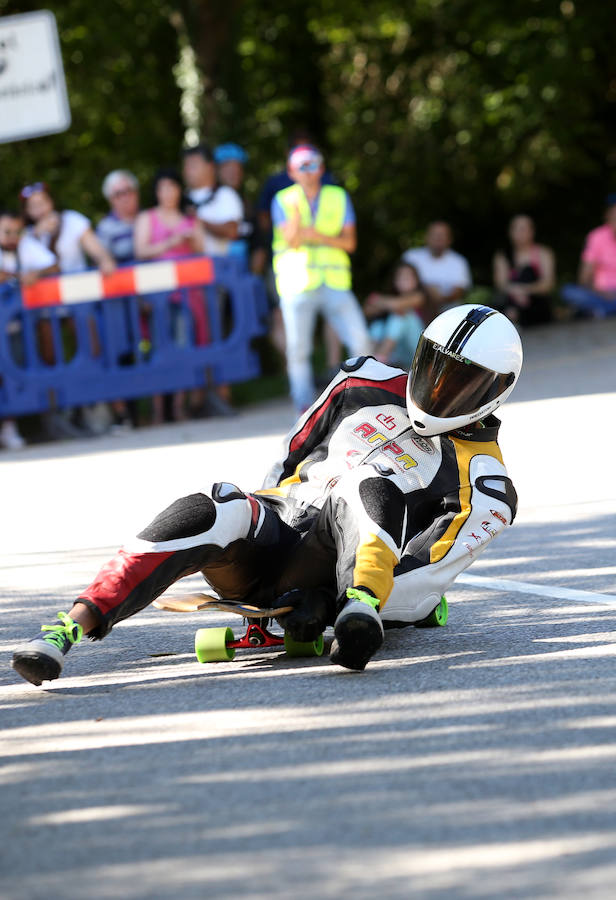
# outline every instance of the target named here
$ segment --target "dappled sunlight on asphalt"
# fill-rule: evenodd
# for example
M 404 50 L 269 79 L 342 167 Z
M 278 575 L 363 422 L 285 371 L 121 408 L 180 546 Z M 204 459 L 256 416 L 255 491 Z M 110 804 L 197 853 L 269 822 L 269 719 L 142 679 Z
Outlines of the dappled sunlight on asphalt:
M 46 844 L 87 842 L 90 852 L 106 858 L 89 868 L 88 895 L 94 898 L 128 898 L 227 896 L 286 899 L 299 871 L 305 874 L 292 897 L 308 897 L 317 878 L 321 898 L 364 897 L 365 865 L 384 897 L 408 898 L 408 878 L 422 897 L 502 896 L 508 885 L 523 897 L 569 896 L 567 891 L 592 882 L 588 865 L 600 885 L 612 872 L 616 840 L 613 806 L 616 795 L 616 688 L 612 658 L 593 657 L 593 691 L 586 690 L 588 655 L 596 648 L 615 647 L 616 615 L 612 610 L 505 596 L 464 586 L 450 593 L 451 619 L 446 629 L 393 631 L 368 672 L 359 675 L 336 669 L 326 659 L 290 660 L 281 652 L 239 653 L 235 661 L 201 666 L 193 660 L 190 644 L 194 628 L 210 616 L 143 613 L 144 631 L 119 626 L 105 643 L 77 647 L 65 677 L 42 690 L 4 678 L 0 693 L 3 739 L 0 748 L 0 780 L 6 802 L 21 809 L 15 836 L 24 854 Z M 59 890 L 71 868 L 48 859 L 22 881 L 31 895 Z M 178 655 L 153 661 L 146 653 L 162 652 L 171 644 Z M 69 885 L 63 896 L 78 898 Z
M 85 444 L 37 447 L 1 459 L 14 516 L 0 556 L 3 590 L 0 599 L 0 782 L 6 815 L 0 825 L 0 895 L 10 900 L 60 896 L 68 900 L 248 897 L 252 900 L 324 900 L 522 898 L 533 900 L 612 897 L 616 880 L 616 634 L 615 583 L 616 485 L 611 477 L 613 445 L 604 409 L 616 399 L 615 323 L 537 331 L 524 337 L 527 365 L 512 402 L 503 411 L 502 451 L 521 498 L 518 521 L 471 567 L 475 582 L 459 582 L 447 592 L 451 616 L 446 628 L 393 630 L 364 674 L 341 670 L 322 658 L 290 659 L 280 650 L 239 651 L 233 662 L 199 665 L 193 655 L 194 631 L 207 624 L 241 626 L 239 618 L 219 613 L 175 615 L 151 609 L 116 627 L 104 642 L 82 643 L 69 653 L 63 678 L 38 688 L 20 681 L 8 665 L 12 648 L 71 602 L 121 543 L 176 497 L 240 472 L 242 487 L 258 484 L 290 420 L 288 403 L 248 412 L 236 419 L 165 427 Z M 584 450 L 590 462 L 583 470 L 569 451 L 573 426 L 589 419 L 600 426 Z M 46 501 L 34 515 L 23 499 L 23 484 Z M 202 588 L 200 576 L 173 586 L 173 597 Z

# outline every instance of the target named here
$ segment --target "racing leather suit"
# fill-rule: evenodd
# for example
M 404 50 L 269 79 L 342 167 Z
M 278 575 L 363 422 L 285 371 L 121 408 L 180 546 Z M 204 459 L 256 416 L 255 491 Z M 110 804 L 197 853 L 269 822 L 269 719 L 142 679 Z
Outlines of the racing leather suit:
M 366 357 L 347 361 L 312 407 L 301 417 L 284 441 L 282 456 L 270 470 L 261 489 L 248 494 L 228 482 L 215 484 L 210 491 L 183 497 L 162 513 L 107 564 L 81 598 L 97 615 L 100 625 L 91 636 L 100 638 L 118 621 L 145 607 L 178 578 L 200 571 L 222 597 L 252 600 L 263 607 L 272 605 L 276 597 L 293 588 L 329 587 L 340 596 L 352 585 L 371 591 L 380 601 L 380 616 L 388 624 L 406 625 L 428 617 L 450 584 L 516 516 L 517 497 L 502 460 L 497 441 L 499 422 L 493 415 L 465 430 L 426 439 L 413 432 L 406 410 L 407 373 Z

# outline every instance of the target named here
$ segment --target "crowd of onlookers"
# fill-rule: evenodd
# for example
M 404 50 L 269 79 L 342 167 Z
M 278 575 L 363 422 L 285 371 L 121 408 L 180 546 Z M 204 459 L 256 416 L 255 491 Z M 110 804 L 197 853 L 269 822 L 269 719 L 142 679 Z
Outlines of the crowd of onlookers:
M 244 168 L 249 157 L 238 144 L 226 143 L 212 150 L 203 144 L 183 150 L 181 169 L 159 169 L 154 178 L 150 204 L 140 205 L 145 196 L 134 174 L 125 168 L 112 171 L 102 180 L 102 191 L 110 210 L 95 226 L 81 212 L 59 208 L 52 191 L 43 181 L 26 185 L 19 194 L 19 207 L 0 211 L 0 282 L 15 280 L 26 286 L 42 276 L 80 272 L 93 263 L 106 275 L 119 266 L 141 261 L 174 259 L 195 254 L 234 256 L 265 280 L 271 305 L 271 341 L 286 357 L 291 391 L 298 413 L 307 408 L 315 395 L 311 357 L 316 317 L 325 319 L 323 333 L 328 371 L 338 368 L 344 349 L 351 355 L 369 352 L 382 361 L 408 367 L 423 328 L 445 307 L 464 301 L 473 288 L 469 262 L 453 249 L 453 233 L 447 221 L 433 221 L 427 228 L 424 246 L 407 249 L 395 265 L 389 290 L 370 294 L 361 307 L 351 290 L 350 259 L 356 245 L 356 222 L 351 198 L 326 168 L 321 154 L 307 134 L 293 136 L 285 166 L 266 180 L 254 208 L 243 196 Z M 589 233 L 583 249 L 578 283 L 563 286 L 558 303 L 555 255 L 550 248 L 536 241 L 533 220 L 524 214 L 511 219 L 507 239 L 494 255 L 491 303 L 521 327 L 551 322 L 556 308 L 580 317 L 616 314 L 616 194 L 608 196 L 605 223 Z M 219 387 L 149 399 L 148 421 L 155 424 L 188 416 L 233 414 L 228 387 Z M 84 411 L 52 411 L 41 418 L 47 438 L 69 438 L 94 432 Z M 120 431 L 140 422 L 137 404 L 120 400 L 108 406 L 107 427 Z M 38 350 L 43 363 L 54 364 L 54 352 L 50 324 L 42 314 L 37 325 Z M 0 447 L 17 448 L 25 443 L 14 420 L 0 422 Z M 190 301 L 196 344 L 208 342 L 203 302 Z M 8 334 L 10 350 L 19 362 L 19 334 Z
M 102 181 L 102 192 L 109 205 L 109 211 L 94 228 L 88 218 L 75 210 L 59 209 L 48 185 L 41 181 L 26 185 L 19 194 L 19 208 L 0 211 L 0 282 L 16 281 L 25 286 L 46 275 L 79 273 L 94 263 L 103 274 L 110 274 L 116 267 L 141 261 L 174 259 L 196 254 L 235 255 L 248 260 L 252 226 L 245 218 L 245 207 L 240 195 L 246 153 L 236 144 L 223 144 L 212 153 L 204 144 L 183 151 L 181 172 L 173 168 L 161 168 L 153 178 L 151 204 L 142 209 L 140 185 L 132 172 L 122 169 L 111 171 Z M 165 404 L 161 396 L 150 397 L 146 422 L 158 424 L 168 418 L 177 421 L 189 415 L 232 414 L 226 386 L 219 386 L 207 392 L 191 392 L 192 409 L 183 394 L 174 394 Z M 40 417 L 43 438 L 60 439 L 94 435 L 102 430 L 91 409 L 52 411 Z M 103 427 L 120 432 L 139 422 L 138 404 L 118 401 L 102 414 Z M 51 322 L 42 315 L 37 323 L 38 352 L 43 362 L 53 366 L 55 359 Z M 208 339 L 203 299 L 189 295 L 196 342 L 202 344 Z M 16 449 L 25 443 L 14 420 L 0 422 L 0 446 Z M 9 344 L 15 360 L 24 361 L 18 333 Z M 147 304 L 142 304 L 142 328 L 147 334 Z M 179 316 L 174 320 L 179 328 Z

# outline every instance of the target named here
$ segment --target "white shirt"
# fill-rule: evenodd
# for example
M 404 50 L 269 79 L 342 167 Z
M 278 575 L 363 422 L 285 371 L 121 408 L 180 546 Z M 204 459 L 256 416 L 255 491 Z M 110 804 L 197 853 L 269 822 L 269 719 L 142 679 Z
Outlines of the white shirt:
M 243 203 L 236 190 L 221 184 L 214 193 L 211 188 L 200 188 L 189 191 L 188 196 L 197 208 L 197 215 L 203 222 L 218 225 L 228 222 L 241 222 L 244 216 Z M 206 231 L 204 246 L 204 254 L 218 256 L 228 256 L 231 242 L 229 239 L 217 237 Z
M 20 238 L 16 252 L 0 250 L 0 270 L 10 273 L 37 271 L 45 269 L 56 264 L 56 256 L 39 241 L 26 233 Z
M 472 278 L 467 260 L 461 255 L 450 249 L 446 250 L 441 256 L 435 257 L 426 246 L 407 250 L 402 257 L 403 261 L 415 266 L 422 282 L 428 286 L 435 286 L 445 295 L 449 294 L 456 288 L 469 289 L 472 285 Z
M 66 210 L 61 213 L 61 224 L 60 233 L 55 245 L 55 252 L 60 269 L 63 273 L 80 272 L 88 269 L 88 262 L 80 243 L 82 236 L 91 226 L 90 220 L 80 213 L 73 210 Z M 34 240 L 40 241 L 45 247 L 49 248 L 52 238 L 48 235 L 36 238 L 32 235 Z M 33 228 L 29 228 L 29 233 L 32 234 Z

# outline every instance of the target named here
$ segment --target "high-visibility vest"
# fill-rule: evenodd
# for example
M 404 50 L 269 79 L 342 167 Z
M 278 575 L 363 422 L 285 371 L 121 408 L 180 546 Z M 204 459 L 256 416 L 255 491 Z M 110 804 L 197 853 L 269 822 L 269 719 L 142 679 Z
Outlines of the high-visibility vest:
M 282 296 L 316 289 L 323 284 L 335 289 L 348 290 L 351 286 L 351 267 L 349 255 L 343 249 L 314 245 L 300 245 L 297 249 L 289 248 L 279 225 L 273 228 L 273 265 L 278 293 Z M 343 188 L 331 185 L 323 185 L 320 190 L 316 215 L 313 222 L 309 202 L 302 188 L 295 184 L 275 194 L 288 220 L 295 214 L 295 209 L 299 209 L 301 226 L 308 227 L 313 224 L 315 229 L 325 235 L 337 236 L 342 232 L 346 208 L 346 193 Z

